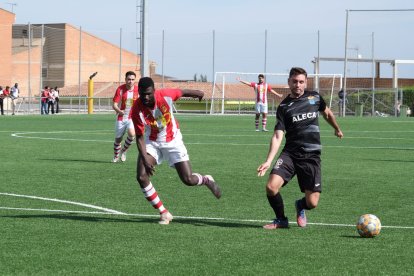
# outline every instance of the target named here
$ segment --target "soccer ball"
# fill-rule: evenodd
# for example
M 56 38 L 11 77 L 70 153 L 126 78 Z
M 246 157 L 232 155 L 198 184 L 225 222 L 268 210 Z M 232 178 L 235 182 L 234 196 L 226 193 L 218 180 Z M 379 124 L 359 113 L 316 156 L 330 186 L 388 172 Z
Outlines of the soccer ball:
M 381 223 L 378 217 L 374 215 L 370 214 L 365 214 L 361 216 L 360 217 L 357 224 L 357 230 L 360 236 L 366 238 L 371 238 L 376 236 L 379 235 L 381 228 Z

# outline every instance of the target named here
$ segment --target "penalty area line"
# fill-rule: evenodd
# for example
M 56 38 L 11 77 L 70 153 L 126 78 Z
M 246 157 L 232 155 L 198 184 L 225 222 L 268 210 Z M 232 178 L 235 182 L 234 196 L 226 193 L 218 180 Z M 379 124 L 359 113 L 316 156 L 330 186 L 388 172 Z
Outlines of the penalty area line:
M 113 216 L 126 216 L 141 217 L 148 218 L 146 217 L 155 218 L 159 218 L 159 215 L 143 214 L 138 214 L 130 213 L 132 214 L 118 212 L 118 213 L 109 212 L 93 211 L 85 211 L 63 210 L 43 209 L 27 208 L 1 207 L 0 205 L 0 210 L 5 210 L 28 211 L 53 212 L 61 213 L 78 214 L 108 215 Z M 264 223 L 268 223 L 269 220 L 243 219 L 221 218 L 207 217 L 185 216 L 174 216 L 175 219 L 194 220 L 218 221 L 239 222 L 244 223 L 251 222 Z M 346 224 L 324 223 L 317 223 L 307 222 L 308 225 L 322 226 L 345 227 L 356 227 L 352 224 Z M 390 226 L 382 225 L 382 228 L 395 229 L 414 229 L 414 226 Z M 294 222 L 290 222 L 290 224 L 297 224 Z

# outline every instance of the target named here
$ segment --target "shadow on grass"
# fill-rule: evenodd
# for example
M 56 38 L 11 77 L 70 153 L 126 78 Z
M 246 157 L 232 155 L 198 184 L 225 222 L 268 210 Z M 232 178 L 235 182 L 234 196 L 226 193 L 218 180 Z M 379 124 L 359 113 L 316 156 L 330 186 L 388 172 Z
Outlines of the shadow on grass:
M 360 160 L 370 161 L 381 162 L 385 162 L 390 163 L 388 162 L 399 163 L 414 163 L 414 160 L 399 160 L 383 159 L 362 159 Z
M 100 223 L 104 222 L 117 223 L 147 223 L 158 224 L 158 218 L 135 218 L 137 217 L 129 219 L 125 218 L 113 218 L 93 216 L 67 215 L 69 214 L 42 214 L 40 215 L 14 215 L 0 216 L 0 217 L 7 218 L 30 219 L 56 219 L 71 220 L 87 222 L 95 222 Z M 170 224 L 183 224 L 197 226 L 197 227 L 212 226 L 230 228 L 261 228 L 261 225 L 247 224 L 235 222 L 214 221 L 210 220 L 194 219 L 189 218 L 187 219 L 179 218 L 175 218 Z
M 49 158 L 42 158 L 38 160 L 46 161 L 50 161 L 65 162 L 75 162 L 92 163 L 103 163 L 107 164 L 111 163 L 110 160 L 106 161 L 99 160 L 95 160 L 79 159 L 67 159 Z
M 342 238 L 349 238 L 360 239 L 364 239 L 360 236 L 356 235 L 341 235 Z

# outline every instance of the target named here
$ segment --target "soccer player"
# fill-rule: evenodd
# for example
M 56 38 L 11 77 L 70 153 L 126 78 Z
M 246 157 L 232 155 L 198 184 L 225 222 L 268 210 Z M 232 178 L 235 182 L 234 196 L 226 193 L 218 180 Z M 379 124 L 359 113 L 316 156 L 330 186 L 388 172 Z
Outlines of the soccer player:
M 113 108 L 117 114 L 117 119 L 115 125 L 114 155 L 112 162 L 115 163 L 121 159 L 122 163 L 126 161 L 126 152 L 134 140 L 135 138 L 135 132 L 134 127 L 132 121 L 129 116 L 130 110 L 134 102 L 138 97 L 138 88 L 135 84 L 136 74 L 132 71 L 128 71 L 125 75 L 125 84 L 118 87 L 113 98 Z M 127 137 L 122 148 L 121 144 L 123 137 L 127 131 Z
M 197 98 L 200 100 L 204 97 L 204 92 L 198 90 L 182 89 L 165 89 L 155 90 L 153 80 L 148 77 L 144 77 L 139 80 L 138 86 L 139 92 L 139 97 L 132 108 L 131 115 L 137 137 L 137 145 L 139 153 L 137 164 L 137 180 L 145 197 L 155 209 L 159 210 L 160 216 L 159 224 L 169 224 L 173 217 L 169 211 L 164 206 L 158 195 L 156 190 L 150 180 L 150 176 L 154 175 L 155 165 L 160 164 L 164 161 L 168 161 L 170 166 L 175 168 L 182 182 L 189 186 L 199 186 L 204 185 L 209 188 L 216 198 L 221 198 L 221 190 L 211 175 L 202 175 L 198 173 L 193 173 L 191 167 L 187 150 L 183 142 L 178 122 L 175 119 L 173 113 L 173 102 L 182 97 L 188 97 Z
M 288 220 L 284 212 L 284 204 L 280 191 L 296 174 L 301 192 L 306 195 L 295 202 L 297 221 L 298 227 L 305 227 L 307 223 L 305 211 L 315 208 L 318 203 L 322 189 L 321 174 L 321 162 L 320 158 L 321 152 L 320 134 L 318 118 L 320 112 L 326 121 L 332 126 L 337 137 L 342 138 L 343 134 L 332 112 L 326 105 L 324 100 L 317 92 L 305 90 L 307 83 L 307 73 L 303 68 L 293 67 L 290 71 L 288 83 L 291 92 L 280 104 L 277 110 L 277 121 L 271 141 L 266 161 L 257 168 L 258 176 L 263 176 L 270 167 L 273 160 L 279 149 L 285 132 L 286 136 L 285 145 L 271 171 L 266 187 L 267 198 L 276 216 L 273 222 L 262 227 L 266 229 L 288 228 Z
M 260 116 L 262 113 L 262 131 L 268 132 L 267 128 L 266 130 L 268 107 L 267 92 L 270 92 L 277 96 L 277 97 L 282 98 L 282 94 L 280 94 L 273 90 L 269 84 L 265 83 L 265 79 L 263 74 L 258 74 L 258 83 L 251 82 L 251 83 L 240 79 L 240 77 L 237 78 L 237 80 L 244 84 L 253 87 L 256 95 L 255 113 L 255 130 L 259 132 L 259 124 Z

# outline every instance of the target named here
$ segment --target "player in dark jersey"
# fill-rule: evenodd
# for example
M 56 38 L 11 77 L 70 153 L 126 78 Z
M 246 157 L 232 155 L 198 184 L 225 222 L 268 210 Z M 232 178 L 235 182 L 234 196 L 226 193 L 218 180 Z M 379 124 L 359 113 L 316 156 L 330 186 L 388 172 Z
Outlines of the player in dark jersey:
M 267 197 L 270 204 L 276 215 L 276 219 L 270 224 L 263 226 L 266 229 L 288 228 L 288 219 L 284 213 L 284 205 L 279 190 L 291 180 L 296 174 L 301 191 L 306 195 L 295 202 L 298 227 L 305 227 L 307 222 L 306 218 L 305 211 L 315 208 L 318 204 L 321 191 L 321 163 L 320 159 L 321 149 L 319 123 L 318 121 L 319 113 L 323 115 L 324 119 L 334 128 L 336 137 L 342 138 L 343 134 L 331 110 L 327 107 L 325 102 L 321 96 L 316 92 L 312 91 L 306 91 L 307 79 L 307 74 L 305 70 L 294 66 L 290 71 L 288 82 L 291 93 L 282 101 L 277 110 L 277 121 L 271 141 L 269 150 L 266 161 L 257 168 L 258 176 L 263 176 L 270 167 L 272 162 L 278 151 L 285 133 L 286 137 L 285 145 L 270 173 L 266 188 Z

